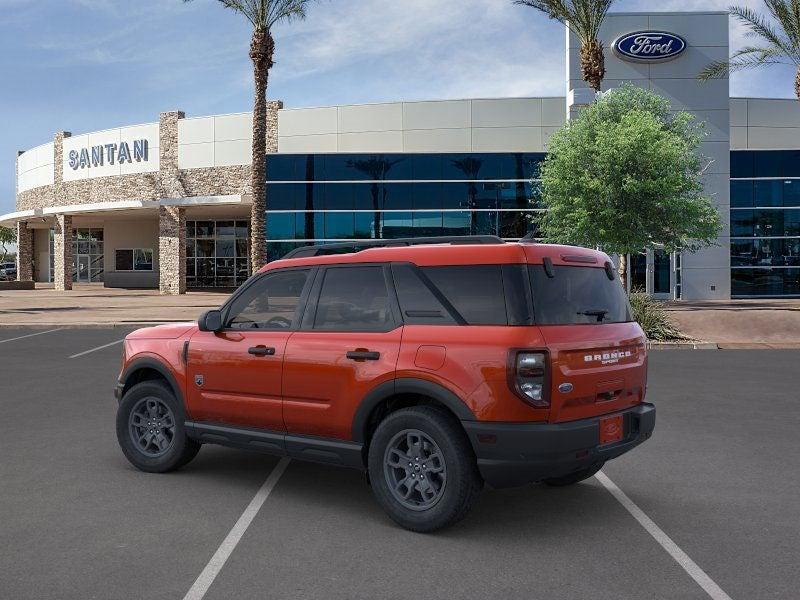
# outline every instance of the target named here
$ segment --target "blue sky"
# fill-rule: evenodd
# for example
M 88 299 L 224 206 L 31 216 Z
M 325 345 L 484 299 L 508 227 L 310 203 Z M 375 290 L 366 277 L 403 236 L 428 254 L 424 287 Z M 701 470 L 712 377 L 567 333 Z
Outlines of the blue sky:
M 14 168 L 16 151 L 50 141 L 55 131 L 66 129 L 76 134 L 110 127 L 155 121 L 162 110 L 182 109 L 190 116 L 251 110 L 252 76 L 248 55 L 249 32 L 246 20 L 212 0 L 196 0 L 188 5 L 178 0 L 0 0 L 0 214 L 14 210 Z M 412 99 L 546 95 L 564 95 L 564 28 L 529 8 L 511 5 L 511 0 L 322 0 L 310 7 L 308 20 L 277 29 L 277 62 L 270 76 L 269 97 L 281 99 L 290 107 Z M 732 81 L 732 94 L 792 97 L 793 71 L 779 67 L 735 76 Z M 729 1 L 661 0 L 659 10 L 722 10 Z M 613 10 L 649 10 L 653 1 L 620 0 Z M 732 45 L 741 45 L 741 31 L 734 30 Z M 746 3 L 762 9 L 761 3 L 750 0 Z

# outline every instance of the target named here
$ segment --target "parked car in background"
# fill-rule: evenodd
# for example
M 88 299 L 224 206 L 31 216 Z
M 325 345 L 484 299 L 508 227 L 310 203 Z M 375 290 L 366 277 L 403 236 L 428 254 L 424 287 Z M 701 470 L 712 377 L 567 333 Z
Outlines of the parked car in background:
M 0 280 L 3 280 L 7 281 L 11 280 L 15 280 L 17 276 L 17 270 L 16 263 L 12 262 L 4 262 L 0 264 Z
M 378 503 L 399 525 L 415 531 L 433 531 L 465 517 L 485 484 L 499 488 L 538 482 L 556 486 L 570 485 L 593 476 L 605 463 L 649 439 L 655 424 L 655 406 L 645 402 L 647 355 L 644 333 L 632 318 L 628 300 L 608 256 L 592 249 L 531 243 L 509 243 L 487 237 L 403 240 L 299 248 L 261 269 L 218 310 L 209 311 L 196 322 L 140 329 L 125 338 L 122 370 L 117 384 L 117 437 L 125 456 L 139 469 L 155 473 L 174 470 L 190 462 L 203 443 L 215 443 L 365 470 Z

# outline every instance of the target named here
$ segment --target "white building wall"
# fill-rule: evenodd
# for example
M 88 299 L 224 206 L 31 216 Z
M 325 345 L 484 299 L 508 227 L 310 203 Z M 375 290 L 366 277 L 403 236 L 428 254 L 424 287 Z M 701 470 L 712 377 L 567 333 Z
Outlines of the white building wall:
M 17 192 L 23 192 L 40 186 L 53 185 L 54 181 L 54 145 L 52 141 L 26 151 L 18 156 L 17 163 Z
M 64 138 L 62 165 L 55 168 L 62 168 L 63 181 L 68 182 L 100 177 L 115 176 L 139 173 L 151 173 L 159 171 L 159 123 L 154 123 L 103 130 Z M 76 152 L 79 156 L 82 150 L 86 150 L 90 156 L 93 147 L 114 144 L 117 150 L 122 142 L 128 145 L 132 160 L 121 162 L 115 157 L 112 164 L 104 148 L 102 164 L 75 168 L 70 165 L 70 152 Z M 147 140 L 147 159 L 133 159 L 134 140 Z
M 700 70 L 713 60 L 725 59 L 729 56 L 728 33 L 728 14 L 721 12 L 698 12 L 694 13 L 610 13 L 599 35 L 604 44 L 607 72 L 602 89 L 611 89 L 626 81 L 651 90 L 669 99 L 673 109 L 691 112 L 708 123 L 708 136 L 699 149 L 711 162 L 704 178 L 705 189 L 722 216 L 725 225 L 717 241 L 717 245 L 693 254 L 684 254 L 682 261 L 682 297 L 687 300 L 710 299 L 726 299 L 730 297 L 730 231 L 729 227 L 730 127 L 729 83 L 727 78 L 703 83 L 696 78 Z M 615 55 L 611 46 L 618 36 L 638 31 L 663 31 L 679 35 L 687 41 L 687 49 L 672 61 L 653 63 L 628 62 Z M 587 85 L 580 79 L 579 58 L 579 41 L 569 31 L 567 35 L 568 60 L 567 67 L 568 77 L 567 98 L 572 90 L 586 89 Z
M 740 98 L 732 98 L 730 102 L 731 110 L 731 150 L 800 149 L 800 103 L 795 99 Z
M 279 111 L 278 131 L 280 153 L 386 152 L 544 152 L 548 138 L 565 120 L 564 98 L 506 98 L 501 99 L 448 100 L 356 105 L 333 107 L 285 109 Z
M 182 119 L 178 121 L 178 169 L 185 169 L 230 166 L 235 165 L 249 165 L 251 161 L 252 135 L 252 113 L 239 113 Z

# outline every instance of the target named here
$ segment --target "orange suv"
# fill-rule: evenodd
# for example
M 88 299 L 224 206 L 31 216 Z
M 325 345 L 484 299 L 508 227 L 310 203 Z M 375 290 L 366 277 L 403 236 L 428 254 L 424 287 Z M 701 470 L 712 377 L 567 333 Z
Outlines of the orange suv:
M 302 247 L 261 269 L 218 310 L 207 311 L 197 322 L 138 329 L 125 339 L 123 366 L 116 389 L 118 441 L 125 455 L 137 468 L 151 472 L 173 471 L 189 462 L 205 442 L 366 470 L 377 501 L 394 521 L 413 531 L 432 531 L 465 517 L 485 484 L 498 488 L 537 482 L 563 487 L 591 477 L 606 463 L 649 438 L 655 424 L 655 406 L 644 402 L 647 368 L 645 335 L 632 319 L 628 303 L 608 255 L 590 249 L 523 242 L 510 244 L 491 236 L 458 238 L 430 238 Z

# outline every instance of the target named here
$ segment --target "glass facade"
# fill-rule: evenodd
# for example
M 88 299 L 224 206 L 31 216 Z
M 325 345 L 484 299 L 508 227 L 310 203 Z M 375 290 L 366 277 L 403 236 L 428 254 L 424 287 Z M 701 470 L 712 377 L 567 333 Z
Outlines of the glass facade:
M 800 296 L 800 150 L 779 151 L 731 151 L 731 244 L 730 248 L 732 297 L 763 296 Z
M 186 257 L 187 287 L 192 288 L 215 287 L 235 287 L 242 284 L 249 277 L 249 247 L 250 239 L 249 222 L 241 220 L 206 220 L 202 221 L 187 221 L 186 247 Z
M 359 240 L 430 236 L 491 234 L 510 240 L 519 239 L 531 231 L 530 212 L 537 210 L 536 178 L 544 153 L 471 153 L 467 154 L 280 154 L 267 156 L 267 232 L 269 260 L 275 260 L 297 246 Z

